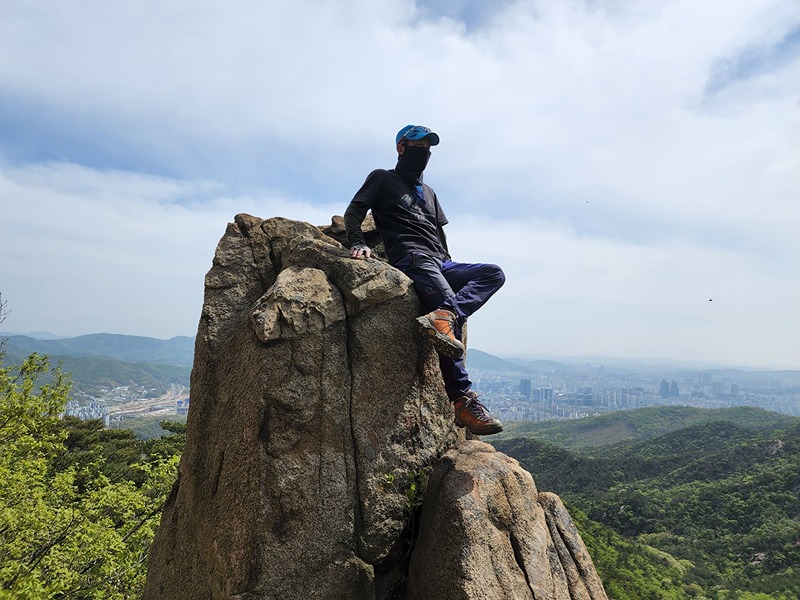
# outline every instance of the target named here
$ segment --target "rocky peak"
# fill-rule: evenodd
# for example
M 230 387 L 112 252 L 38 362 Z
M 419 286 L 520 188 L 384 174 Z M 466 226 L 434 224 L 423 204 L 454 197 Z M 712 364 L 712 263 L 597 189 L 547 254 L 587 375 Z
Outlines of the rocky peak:
M 466 440 L 453 423 L 452 410 L 442 387 L 436 354 L 411 324 L 422 311 L 409 278 L 379 259 L 352 261 L 342 243 L 343 225 L 335 218 L 327 229 L 281 218 L 264 220 L 239 214 L 220 240 L 205 286 L 205 298 L 196 342 L 186 449 L 151 552 L 145 599 L 343 599 L 386 600 L 398 598 L 606 598 L 584 546 L 558 500 L 537 492 L 532 479 L 517 463 L 480 442 Z M 373 230 L 367 240 L 380 253 L 379 239 Z M 427 475 L 431 474 L 419 521 L 419 508 Z

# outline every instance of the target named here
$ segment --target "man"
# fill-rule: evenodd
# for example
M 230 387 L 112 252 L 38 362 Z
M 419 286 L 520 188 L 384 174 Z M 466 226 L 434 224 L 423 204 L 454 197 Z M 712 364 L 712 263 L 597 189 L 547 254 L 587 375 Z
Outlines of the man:
M 396 135 L 397 165 L 393 170 L 378 169 L 372 172 L 349 204 L 344 217 L 351 257 L 355 259 L 370 258 L 371 252 L 364 240 L 361 225 L 370 208 L 385 246 L 389 262 L 412 279 L 422 303 L 429 313 L 417 319 L 418 327 L 425 337 L 432 340 L 440 356 L 440 365 L 447 393 L 454 407 L 456 424 L 480 436 L 502 431 L 502 423 L 493 417 L 478 399 L 465 368 L 464 347 L 460 339 L 464 322 L 504 284 L 505 277 L 499 266 L 488 264 L 465 264 L 452 261 L 448 252 L 443 226 L 449 223 L 433 190 L 423 182 L 422 176 L 431 154 L 430 148 L 439 144 L 439 136 L 425 126 L 407 125 Z

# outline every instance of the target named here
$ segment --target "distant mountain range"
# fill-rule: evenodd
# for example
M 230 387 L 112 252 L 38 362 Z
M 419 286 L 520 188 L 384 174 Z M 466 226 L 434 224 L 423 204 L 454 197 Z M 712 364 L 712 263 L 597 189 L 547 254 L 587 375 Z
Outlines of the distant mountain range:
M 554 374 L 566 374 L 575 372 L 575 366 L 547 359 L 532 359 L 502 358 L 471 347 L 467 355 L 467 367 L 489 370 L 527 373 L 538 372 L 548 372 Z
M 147 362 L 186 366 L 191 366 L 193 361 L 194 338 L 186 336 L 175 337 L 168 340 L 162 340 L 146 337 L 101 333 L 69 338 L 43 339 L 20 335 L 12 335 L 7 338 L 5 349 L 9 356 L 22 357 L 35 352 L 41 355 L 46 354 L 56 357 L 68 356 L 77 357 L 93 357 L 119 360 L 129 362 Z
M 147 362 L 191 366 L 193 361 L 194 337 L 180 336 L 165 340 L 146 337 L 103 333 L 64 338 L 44 332 L 29 335 L 8 335 L 5 348 L 9 357 L 24 357 L 34 352 L 55 357 L 88 357 L 114 359 L 129 362 Z M 571 369 L 553 361 L 524 361 L 524 364 L 501 358 L 477 349 L 469 349 L 468 361 L 471 367 L 494 370 L 523 371 L 546 364 Z
M 469 368 L 477 368 L 491 370 L 514 371 L 525 371 L 529 368 L 476 349 L 470 348 L 467 355 L 467 363 Z
M 38 332 L 28 335 L 7 335 L 5 343 L 6 363 L 18 363 L 33 352 L 50 356 L 52 366 L 61 363 L 64 371 L 71 374 L 74 388 L 88 390 L 96 386 L 139 385 L 146 387 L 162 387 L 172 382 L 188 384 L 188 376 L 193 362 L 194 337 L 180 336 L 165 340 L 146 337 L 103 333 L 64 338 L 47 332 Z M 565 370 L 572 369 L 551 361 L 529 361 L 523 365 L 474 349 L 470 349 L 468 359 L 469 367 L 491 370 L 527 372 L 538 366 L 549 365 Z
M 64 337 L 48 332 L 33 332 L 26 334 L 0 334 L 0 339 L 7 337 L 6 350 L 9 355 L 25 356 L 33 352 L 58 356 L 104 357 L 127 361 L 157 362 L 168 364 L 191 366 L 193 359 L 194 337 L 180 336 L 165 340 L 147 337 L 104 333 L 91 334 L 74 337 Z M 659 362 L 650 360 L 589 357 L 544 358 L 510 357 L 502 358 L 471 347 L 468 354 L 468 366 L 482 369 L 511 371 L 546 370 L 556 373 L 572 372 L 577 368 L 585 368 L 588 361 L 595 366 L 603 364 L 610 368 L 634 369 L 657 366 L 678 371 L 695 370 L 736 373 L 741 369 L 684 363 L 679 368 L 677 362 L 666 359 Z M 773 369 L 742 369 L 740 370 L 767 372 L 780 372 Z

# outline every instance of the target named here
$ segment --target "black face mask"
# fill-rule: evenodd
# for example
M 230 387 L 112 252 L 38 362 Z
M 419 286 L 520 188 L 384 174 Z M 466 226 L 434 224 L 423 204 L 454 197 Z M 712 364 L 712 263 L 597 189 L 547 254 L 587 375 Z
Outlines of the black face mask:
M 397 168 L 418 178 L 426 166 L 431 155 L 430 149 L 419 146 L 405 146 L 404 152 L 399 158 Z

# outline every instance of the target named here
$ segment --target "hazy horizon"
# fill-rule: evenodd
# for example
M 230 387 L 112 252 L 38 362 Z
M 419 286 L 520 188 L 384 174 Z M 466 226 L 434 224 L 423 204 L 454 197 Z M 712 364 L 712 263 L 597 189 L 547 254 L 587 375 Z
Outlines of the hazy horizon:
M 473 347 L 469 350 L 476 350 L 506 360 L 516 359 L 523 360 L 549 360 L 576 363 L 594 362 L 598 367 L 602 361 L 607 361 L 611 364 L 616 363 L 638 363 L 649 366 L 662 366 L 675 368 L 722 369 L 764 370 L 775 371 L 800 371 L 800 367 L 795 367 L 787 365 L 754 365 L 722 363 L 711 361 L 694 361 L 671 357 L 641 357 L 575 354 L 571 355 L 556 355 L 544 353 L 525 352 L 509 354 L 502 351 L 498 353 L 490 352 L 478 347 Z M 113 335 L 128 336 L 131 334 L 122 334 L 110 332 L 97 332 L 85 333 L 73 336 L 60 335 L 49 331 L 15 332 L 4 331 L 0 330 L 0 340 L 4 337 L 23 336 L 39 340 L 61 340 L 94 335 Z M 170 337 L 130 336 L 165 341 L 177 338 L 194 338 L 196 335 L 179 335 Z

